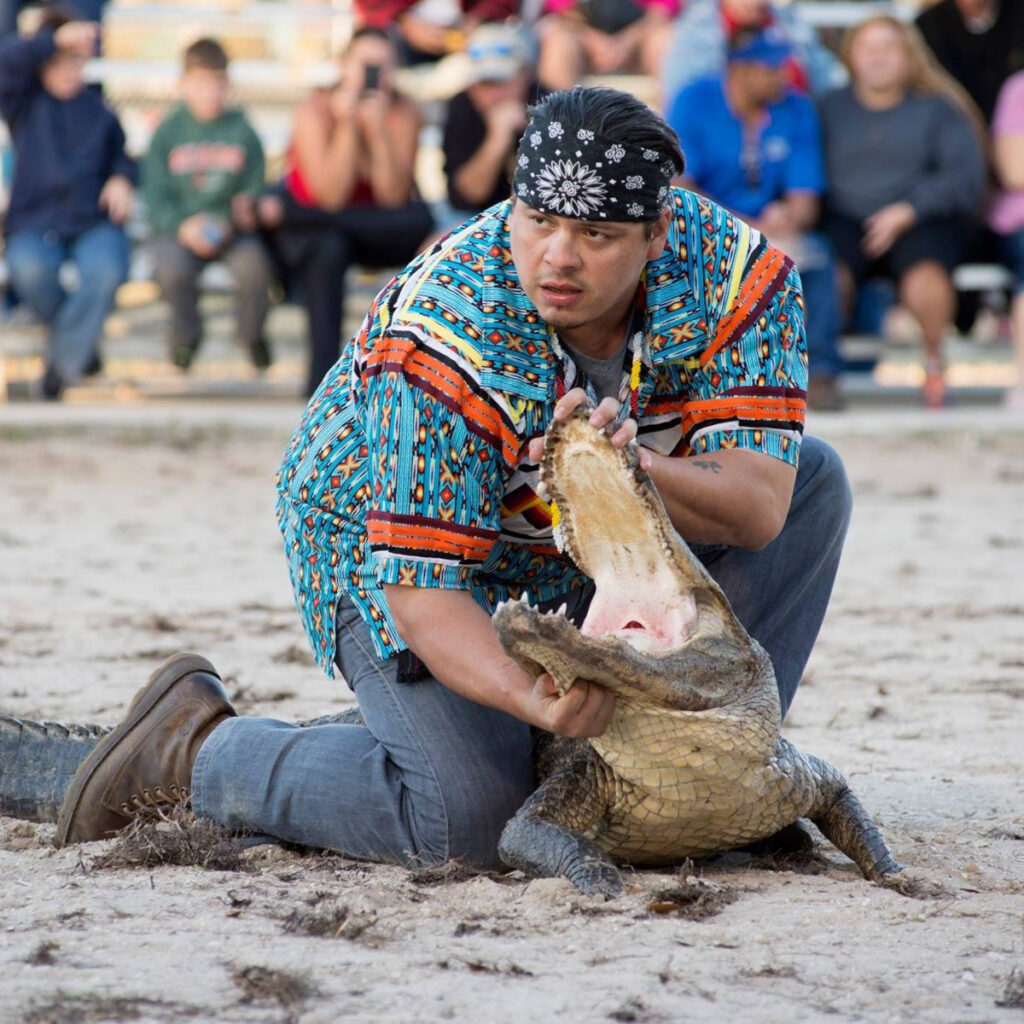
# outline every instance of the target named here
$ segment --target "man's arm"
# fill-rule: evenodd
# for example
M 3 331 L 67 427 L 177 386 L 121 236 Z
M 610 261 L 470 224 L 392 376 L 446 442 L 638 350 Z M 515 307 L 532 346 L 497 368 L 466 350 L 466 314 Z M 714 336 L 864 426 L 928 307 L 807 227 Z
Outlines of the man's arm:
M 384 584 L 384 591 L 400 636 L 442 684 L 468 700 L 506 712 L 523 721 L 559 735 L 580 737 L 600 735 L 608 726 L 615 703 L 614 694 L 600 686 L 580 680 L 563 696 L 559 695 L 550 676 L 545 673 L 535 679 L 521 669 L 502 649 L 489 616 L 466 591 Z
M 705 544 L 723 544 L 756 550 L 766 546 L 780 532 L 788 514 L 796 473 L 796 467 L 756 450 L 728 449 L 686 458 L 664 456 L 641 446 L 638 451 L 641 468 L 649 474 L 677 531 L 689 542 Z M 555 406 L 554 419 L 564 419 L 588 399 L 582 389 L 573 388 Z M 591 416 L 590 422 L 599 429 L 613 422 L 618 414 L 618 402 L 606 397 Z M 612 434 L 612 444 L 620 448 L 636 438 L 636 422 L 627 418 Z M 537 438 L 530 443 L 530 458 L 539 462 L 543 455 L 543 439 Z

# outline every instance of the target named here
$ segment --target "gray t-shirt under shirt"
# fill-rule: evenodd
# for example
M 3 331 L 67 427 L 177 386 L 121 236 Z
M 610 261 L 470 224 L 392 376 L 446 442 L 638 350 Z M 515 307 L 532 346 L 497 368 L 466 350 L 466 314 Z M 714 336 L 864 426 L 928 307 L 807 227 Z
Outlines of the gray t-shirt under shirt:
M 628 337 L 616 353 L 606 358 L 593 358 L 569 348 L 572 357 L 578 368 L 583 372 L 593 385 L 598 401 L 609 396 L 618 400 L 623 380 L 624 366 L 624 356 L 628 341 Z

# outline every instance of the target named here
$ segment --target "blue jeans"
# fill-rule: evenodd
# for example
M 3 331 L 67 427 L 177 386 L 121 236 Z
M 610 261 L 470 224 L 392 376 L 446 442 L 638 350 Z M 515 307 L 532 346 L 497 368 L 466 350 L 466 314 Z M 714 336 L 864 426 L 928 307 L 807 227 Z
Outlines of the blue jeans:
M 535 786 L 530 727 L 508 715 L 467 701 L 431 678 L 414 683 L 398 683 L 397 658 L 381 661 L 374 655 L 367 626 L 351 604 L 342 600 L 338 616 L 338 666 L 354 690 L 367 726 L 327 725 L 304 728 L 271 719 L 235 717 L 218 726 L 200 749 L 191 778 L 194 811 L 230 827 L 260 832 L 301 845 L 331 849 L 353 857 L 413 865 L 460 857 L 479 867 L 496 867 L 499 833 Z M 850 488 L 839 456 L 822 441 L 806 438 L 789 517 L 779 537 L 759 553 L 721 546 L 694 548 L 732 602 L 739 618 L 772 655 L 784 711 L 789 707 L 826 611 L 850 515 Z
M 841 318 L 835 259 L 825 235 L 814 232 L 802 236 L 800 258 L 798 262 L 805 302 L 805 327 L 807 338 L 809 373 L 810 378 L 838 376 L 843 368 L 843 363 L 838 351 L 838 339 L 841 328 Z
M 109 222 L 103 222 L 69 241 L 63 241 L 51 233 L 18 232 L 7 239 L 5 253 L 14 289 L 20 297 L 50 328 L 48 361 L 66 384 L 78 378 L 96 354 L 105 319 L 113 305 L 117 289 L 127 276 L 129 263 L 129 245 L 123 230 Z M 79 288 L 70 293 L 66 293 L 59 280 L 60 265 L 68 260 L 75 262 L 80 280 Z

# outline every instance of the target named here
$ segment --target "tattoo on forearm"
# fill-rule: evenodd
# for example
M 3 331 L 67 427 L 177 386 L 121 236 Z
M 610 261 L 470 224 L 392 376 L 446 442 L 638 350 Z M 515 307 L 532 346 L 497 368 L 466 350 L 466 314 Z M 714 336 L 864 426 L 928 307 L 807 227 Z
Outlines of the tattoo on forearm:
M 691 464 L 703 470 L 709 470 L 716 474 L 720 471 L 721 465 L 719 462 L 712 460 L 693 459 Z

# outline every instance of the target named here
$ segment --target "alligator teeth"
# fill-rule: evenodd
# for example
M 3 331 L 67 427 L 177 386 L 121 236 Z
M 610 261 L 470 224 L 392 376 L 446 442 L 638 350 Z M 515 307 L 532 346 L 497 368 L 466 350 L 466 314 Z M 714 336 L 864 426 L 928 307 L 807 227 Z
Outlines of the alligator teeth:
M 565 617 L 567 613 L 567 602 L 563 602 L 559 608 L 556 614 L 560 616 Z

